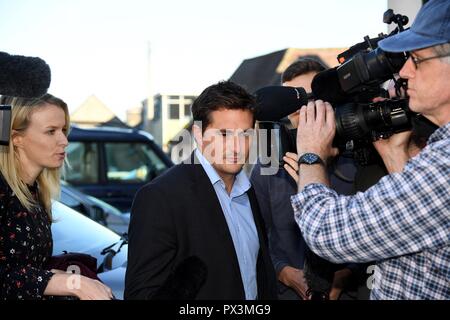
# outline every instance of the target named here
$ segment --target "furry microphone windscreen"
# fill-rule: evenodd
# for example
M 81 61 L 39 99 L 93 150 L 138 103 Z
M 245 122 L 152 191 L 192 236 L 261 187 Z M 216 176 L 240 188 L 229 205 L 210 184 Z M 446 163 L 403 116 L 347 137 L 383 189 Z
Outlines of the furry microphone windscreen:
M 278 121 L 283 118 L 296 111 L 308 103 L 308 95 L 304 88 L 298 87 L 269 86 L 260 89 L 255 92 L 257 103 L 257 108 L 255 116 L 258 121 Z
M 51 72 L 49 67 L 45 61 L 37 57 L 29 57 L 17 55 L 11 55 L 4 52 L 0 52 L 0 94 L 2 95 L 18 97 L 31 98 L 40 97 L 46 93 L 51 81 Z

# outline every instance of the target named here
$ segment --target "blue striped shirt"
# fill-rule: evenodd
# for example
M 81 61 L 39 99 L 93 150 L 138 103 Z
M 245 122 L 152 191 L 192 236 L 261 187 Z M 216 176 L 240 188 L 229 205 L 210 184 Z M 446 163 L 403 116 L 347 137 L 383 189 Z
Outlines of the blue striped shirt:
M 239 264 L 241 276 L 245 292 L 246 300 L 253 300 L 257 298 L 257 289 L 256 266 L 259 250 L 259 240 L 253 216 L 249 199 L 246 192 L 250 189 L 250 183 L 247 177 L 243 171 L 236 175 L 234 183 L 230 194 L 227 193 L 225 184 L 212 166 L 197 148 L 196 151 L 196 156 L 209 178 L 213 186 L 218 198 L 228 226 L 233 242 Z
M 434 132 L 428 141 L 428 145 L 415 157 L 409 160 L 401 173 L 395 173 L 384 177 L 375 185 L 363 193 L 358 193 L 353 196 L 340 196 L 334 191 L 324 185 L 315 183 L 307 185 L 300 193 L 291 197 L 296 220 L 309 247 L 317 254 L 335 263 L 377 261 L 375 268 L 371 299 L 450 299 L 450 122 Z

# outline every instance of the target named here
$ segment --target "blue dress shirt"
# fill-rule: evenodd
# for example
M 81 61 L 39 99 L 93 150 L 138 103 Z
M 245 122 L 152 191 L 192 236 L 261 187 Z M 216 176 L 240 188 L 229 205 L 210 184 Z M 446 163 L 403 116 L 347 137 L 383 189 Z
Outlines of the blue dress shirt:
M 232 238 L 238 261 L 246 298 L 248 300 L 252 300 L 257 298 L 257 289 L 256 266 L 259 250 L 259 240 L 253 216 L 249 199 L 246 192 L 250 189 L 251 185 L 247 177 L 243 171 L 236 175 L 234 183 L 230 194 L 227 193 L 225 184 L 213 167 L 197 148 L 195 154 L 210 180 L 213 186 L 218 198 L 228 226 Z

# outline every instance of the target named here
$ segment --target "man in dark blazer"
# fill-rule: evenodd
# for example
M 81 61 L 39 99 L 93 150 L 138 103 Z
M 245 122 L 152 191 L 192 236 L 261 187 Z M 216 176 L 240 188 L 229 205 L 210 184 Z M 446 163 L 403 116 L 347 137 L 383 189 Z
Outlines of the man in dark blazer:
M 198 147 L 187 161 L 174 167 L 138 191 L 132 206 L 129 233 L 129 247 L 125 294 L 125 299 L 149 299 L 160 297 L 176 299 L 186 297 L 178 293 L 196 287 L 199 283 L 188 283 L 201 281 L 200 287 L 194 295 L 196 299 L 248 299 L 276 299 L 276 279 L 267 244 L 267 236 L 254 191 L 242 168 L 248 157 L 251 136 L 254 125 L 254 98 L 242 88 L 231 82 L 221 82 L 208 88 L 193 102 L 192 109 L 194 121 L 193 131 Z M 197 270 L 191 266 L 189 271 L 181 270 L 189 257 L 196 257 L 205 264 L 207 276 L 202 275 L 202 269 Z M 168 290 L 167 281 L 171 281 Z M 161 295 L 161 290 L 165 290 L 165 294 Z

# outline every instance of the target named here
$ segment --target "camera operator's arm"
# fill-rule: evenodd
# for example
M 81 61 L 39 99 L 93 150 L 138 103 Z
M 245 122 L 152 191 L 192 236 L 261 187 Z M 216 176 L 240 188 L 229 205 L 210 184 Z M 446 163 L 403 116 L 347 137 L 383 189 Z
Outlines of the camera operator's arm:
M 291 202 L 294 209 L 296 220 L 308 245 L 315 253 L 328 260 L 336 263 L 353 262 L 368 262 L 396 257 L 431 249 L 436 250 L 449 244 L 449 222 L 448 209 L 450 205 L 448 195 L 448 186 L 450 174 L 450 154 L 447 141 L 436 139 L 428 142 L 429 152 L 423 152 L 409 161 L 401 173 L 394 173 L 384 177 L 380 181 L 365 192 L 360 192 L 352 196 L 342 196 L 322 184 L 313 183 L 304 187 L 301 192 L 291 197 Z M 440 136 L 444 136 L 446 132 L 443 128 Z

